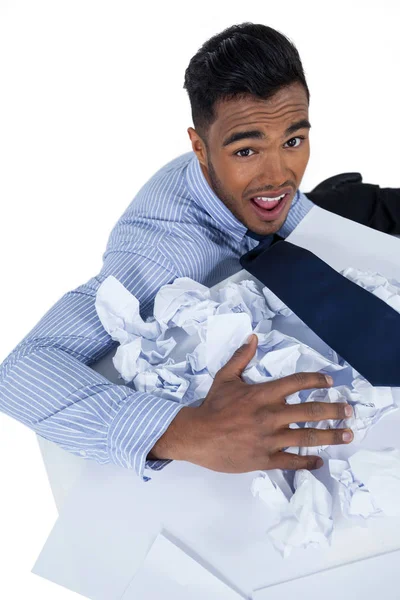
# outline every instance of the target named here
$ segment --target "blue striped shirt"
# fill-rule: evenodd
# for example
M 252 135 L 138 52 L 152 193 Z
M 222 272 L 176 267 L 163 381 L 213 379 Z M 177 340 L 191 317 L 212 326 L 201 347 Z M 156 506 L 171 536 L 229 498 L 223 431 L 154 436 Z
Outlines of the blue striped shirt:
M 171 161 L 156 173 L 140 190 L 111 231 L 103 257 L 103 265 L 100 273 L 75 289 L 66 293 L 42 318 L 0 365 L 0 410 L 28 426 L 40 436 L 56 443 L 68 452 L 104 463 L 112 462 L 120 466 L 132 469 L 145 480 L 144 468 L 160 469 L 170 461 L 148 461 L 147 455 L 175 417 L 183 405 L 148 393 L 137 392 L 130 387 L 113 383 L 89 367 L 117 346 L 102 326 L 95 309 L 96 291 L 107 276 L 113 275 L 139 300 L 143 319 L 151 313 L 155 295 L 161 286 L 171 283 L 175 278 L 187 276 L 210 287 L 241 269 L 239 258 L 259 243 L 245 234 L 247 229 L 229 210 L 210 188 L 194 153 L 190 152 Z M 285 238 L 314 205 L 298 190 L 285 223 L 278 233 Z

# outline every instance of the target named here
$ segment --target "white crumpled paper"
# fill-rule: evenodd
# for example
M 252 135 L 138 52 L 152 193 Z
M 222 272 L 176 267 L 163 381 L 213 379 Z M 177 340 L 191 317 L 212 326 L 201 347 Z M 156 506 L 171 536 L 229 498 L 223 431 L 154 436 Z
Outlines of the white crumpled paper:
M 307 427 L 328 428 L 349 427 L 354 431 L 355 441 L 360 441 L 371 427 L 384 415 L 396 408 L 391 389 L 374 387 L 334 352 L 330 360 L 298 340 L 273 328 L 275 316 L 284 320 L 293 316 L 292 311 L 266 287 L 260 289 L 254 280 L 232 281 L 215 291 L 187 277 L 178 278 L 171 284 L 163 286 L 155 296 L 153 316 L 145 321 L 140 317 L 138 300 L 112 275 L 99 286 L 95 304 L 100 321 L 113 340 L 120 342 L 112 362 L 124 381 L 136 390 L 148 392 L 181 403 L 200 403 L 207 395 L 216 374 L 253 331 L 258 337 L 257 352 L 243 372 L 242 379 L 248 383 L 261 383 L 303 371 L 317 371 L 337 377 L 341 384 L 329 389 L 304 390 L 288 397 L 286 402 L 347 402 L 353 406 L 354 416 L 346 421 L 327 420 L 316 423 L 290 424 L 292 428 Z M 265 474 L 253 483 L 253 492 L 262 497 L 275 521 L 268 530 L 275 547 L 287 557 L 293 548 L 328 543 L 332 530 L 330 494 L 323 484 L 306 470 L 295 473 L 294 494 L 285 495 Z M 356 475 L 367 477 L 356 461 L 356 471 L 345 461 L 331 461 L 331 474 L 339 483 L 339 493 L 345 513 L 367 516 L 383 510 L 376 503 L 375 479 L 371 476 L 375 496 Z M 379 297 L 400 312 L 400 283 L 389 281 L 379 275 L 347 269 L 342 274 Z M 173 333 L 180 331 L 180 341 L 193 341 L 191 349 L 179 363 L 170 357 L 176 345 Z M 304 454 L 317 454 L 328 447 L 290 448 L 286 451 Z M 400 493 L 391 474 L 390 493 Z M 389 500 L 385 498 L 385 509 L 387 513 Z M 380 480 L 388 488 L 388 480 Z
M 212 377 L 228 362 L 235 350 L 245 343 L 247 339 L 252 332 L 251 321 L 251 317 L 245 312 L 239 313 L 221 314 L 209 317 L 207 320 L 207 329 L 205 345 L 205 358 L 206 368 Z
M 159 323 L 153 319 L 145 323 L 141 317 L 139 311 L 139 303 L 136 297 L 129 292 L 114 276 L 108 276 L 100 286 L 96 294 L 95 307 L 101 323 L 112 339 L 120 343 L 113 360 L 114 366 L 126 382 L 130 382 L 138 373 L 147 370 L 152 365 L 156 365 L 164 361 L 175 347 L 176 343 L 173 338 L 166 339 Z
M 276 549 L 286 558 L 290 555 L 294 548 L 320 547 L 326 547 L 330 544 L 333 527 L 332 514 L 332 497 L 327 489 L 309 470 L 297 470 L 294 477 L 294 485 L 295 491 L 289 500 L 278 484 L 271 480 L 267 473 L 263 473 L 253 480 L 251 490 L 254 496 L 259 496 L 266 506 L 268 513 L 268 520 L 270 524 L 267 530 L 268 536 Z
M 361 517 L 365 519 L 372 516 L 400 516 L 400 451 L 396 449 L 388 449 L 380 451 L 360 450 L 351 456 L 348 461 L 338 460 L 329 460 L 330 475 L 339 482 L 339 496 L 342 513 L 347 517 Z
M 209 288 L 187 277 L 184 277 L 175 279 L 174 283 L 162 286 L 155 297 L 154 306 L 154 317 L 163 332 L 172 327 L 181 327 L 187 334 L 192 335 L 196 333 L 201 325 L 207 318 L 215 313 L 217 303 L 211 300 Z

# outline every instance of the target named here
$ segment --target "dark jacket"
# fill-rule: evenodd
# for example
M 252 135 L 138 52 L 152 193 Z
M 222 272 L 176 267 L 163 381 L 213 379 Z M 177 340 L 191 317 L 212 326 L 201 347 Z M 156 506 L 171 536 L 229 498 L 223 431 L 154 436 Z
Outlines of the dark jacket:
M 324 181 L 306 195 L 312 202 L 324 209 L 377 230 L 390 234 L 400 234 L 400 188 L 381 188 L 376 184 L 363 183 L 361 173 L 344 173 L 332 177 Z

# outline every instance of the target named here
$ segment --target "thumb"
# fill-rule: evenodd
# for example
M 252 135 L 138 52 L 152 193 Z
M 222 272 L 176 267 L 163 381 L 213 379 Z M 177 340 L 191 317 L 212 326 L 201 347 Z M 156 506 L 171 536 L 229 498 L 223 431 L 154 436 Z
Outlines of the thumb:
M 258 342 L 258 338 L 256 334 L 251 334 L 245 343 L 236 350 L 230 359 L 219 371 L 223 378 L 227 377 L 228 378 L 235 376 L 239 378 L 246 367 L 255 354 Z

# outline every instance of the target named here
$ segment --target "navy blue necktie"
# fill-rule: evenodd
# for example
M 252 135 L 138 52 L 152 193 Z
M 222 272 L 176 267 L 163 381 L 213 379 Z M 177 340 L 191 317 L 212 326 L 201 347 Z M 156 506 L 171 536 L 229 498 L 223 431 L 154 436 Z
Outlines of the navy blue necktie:
M 267 247 L 261 241 L 258 247 L 241 256 L 240 265 L 258 279 L 272 291 L 307 325 L 321 338 L 374 386 L 400 387 L 400 315 L 383 301 L 340 274 L 311 252 L 286 241 L 280 241 Z

